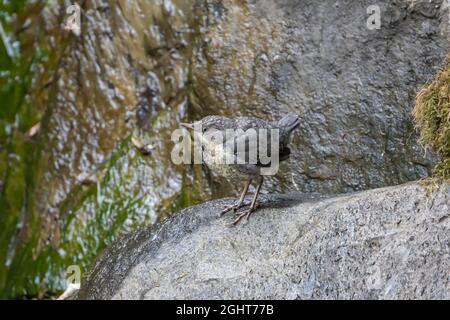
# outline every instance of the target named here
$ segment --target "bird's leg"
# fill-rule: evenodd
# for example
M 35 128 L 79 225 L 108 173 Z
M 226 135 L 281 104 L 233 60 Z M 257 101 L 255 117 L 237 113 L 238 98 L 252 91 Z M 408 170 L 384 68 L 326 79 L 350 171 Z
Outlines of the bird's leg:
M 255 194 L 252 201 L 249 209 L 245 211 L 237 217 L 233 224 L 234 225 L 238 224 L 241 219 L 245 217 L 248 220 L 250 216 L 257 208 L 257 204 L 256 202 L 263 183 L 263 176 L 260 176 L 260 181 L 258 185 L 257 186 Z
M 235 211 L 242 207 L 243 205 L 244 200 L 251 182 L 251 179 L 248 179 L 241 194 L 240 198 L 236 204 L 232 205 L 225 206 L 224 210 L 220 213 L 220 217 L 221 216 L 228 212 L 232 210 Z

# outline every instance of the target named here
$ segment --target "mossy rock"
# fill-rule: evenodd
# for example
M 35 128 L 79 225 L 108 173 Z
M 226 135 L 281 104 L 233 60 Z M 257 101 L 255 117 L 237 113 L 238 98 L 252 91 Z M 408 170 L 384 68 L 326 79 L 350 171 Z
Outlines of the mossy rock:
M 420 133 L 420 142 L 427 147 L 441 156 L 442 160 L 438 163 L 434 169 L 434 177 L 439 178 L 450 179 L 450 54 L 444 67 L 438 74 L 435 80 L 422 88 L 417 94 L 415 107 L 413 113 L 415 124 Z

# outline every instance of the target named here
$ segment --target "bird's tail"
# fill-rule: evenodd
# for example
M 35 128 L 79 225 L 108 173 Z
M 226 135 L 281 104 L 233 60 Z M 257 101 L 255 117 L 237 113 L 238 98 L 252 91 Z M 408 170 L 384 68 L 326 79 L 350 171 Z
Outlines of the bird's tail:
M 288 114 L 278 121 L 278 126 L 280 130 L 289 136 L 292 131 L 298 127 L 300 123 L 299 118 L 296 114 L 290 113 Z

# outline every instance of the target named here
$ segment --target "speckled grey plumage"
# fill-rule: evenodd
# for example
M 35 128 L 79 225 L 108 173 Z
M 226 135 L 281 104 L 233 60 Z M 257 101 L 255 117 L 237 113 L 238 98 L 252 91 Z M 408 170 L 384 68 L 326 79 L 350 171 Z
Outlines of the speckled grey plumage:
M 237 117 L 233 119 L 221 116 L 207 116 L 201 120 L 203 133 L 207 133 L 211 130 L 219 130 L 225 135 L 226 130 L 230 129 L 235 130 L 241 129 L 244 132 L 250 129 L 254 129 L 258 135 L 262 128 L 268 131 L 267 139 L 265 149 L 270 151 L 271 147 L 271 129 L 279 129 L 279 144 L 278 149 L 279 153 L 278 158 L 280 162 L 288 159 L 290 154 L 289 144 L 292 132 L 299 126 L 299 119 L 297 115 L 290 113 L 278 121 L 271 122 L 253 117 Z M 236 180 L 246 176 L 255 177 L 261 175 L 261 168 L 267 166 L 260 163 L 252 164 L 247 162 L 244 164 L 233 164 L 229 165 L 221 164 L 220 165 L 208 163 L 206 155 L 204 157 L 206 163 L 214 173 Z M 223 143 L 224 146 L 230 143 L 234 146 L 234 155 L 236 158 L 237 144 L 245 138 L 236 131 L 236 134 L 227 138 Z M 258 138 L 256 154 L 258 154 L 261 150 L 260 142 Z M 249 144 L 246 144 L 245 151 L 247 154 L 249 151 Z M 209 152 L 207 144 L 203 153 Z

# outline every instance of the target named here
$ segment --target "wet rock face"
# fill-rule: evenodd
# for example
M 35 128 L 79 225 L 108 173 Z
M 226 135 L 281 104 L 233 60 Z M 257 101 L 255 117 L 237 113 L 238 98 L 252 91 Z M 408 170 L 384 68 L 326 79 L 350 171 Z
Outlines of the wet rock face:
M 65 43 L 56 42 L 55 46 L 65 46 L 56 73 L 57 80 L 50 89 L 55 93 L 47 111 L 47 122 L 43 131 L 42 174 L 38 182 L 37 198 L 35 212 L 59 218 L 72 224 L 69 228 L 76 237 L 87 238 L 79 233 L 79 221 L 98 220 L 102 204 L 118 204 L 118 208 L 103 213 L 104 223 L 111 222 L 110 228 L 131 230 L 134 226 L 156 221 L 159 215 L 171 213 L 172 206 L 180 205 L 171 199 L 180 195 L 188 168 L 174 165 L 169 158 L 172 149 L 171 134 L 187 113 L 187 77 L 193 41 L 196 30 L 197 9 L 188 1 L 87 1 L 82 5 L 81 30 L 79 36 L 70 35 Z M 43 224 L 43 238 L 58 247 L 61 236 L 49 226 L 55 222 L 51 219 Z M 138 144 L 152 151 L 149 156 L 142 156 L 132 143 Z M 86 199 L 85 193 L 92 193 L 93 188 L 102 194 L 100 203 L 93 197 Z M 103 238 L 95 228 L 89 237 Z M 62 7 L 54 12 L 65 12 Z M 122 218 L 118 217 L 117 212 L 122 212 Z
M 31 89 L 29 100 L 34 114 L 39 110 L 25 130 L 38 123 L 40 130 L 26 139 L 34 149 L 20 158 L 25 172 L 23 178 L 8 174 L 10 183 L 5 183 L 6 194 L 16 194 L 17 185 L 23 186 L 23 202 L 16 201 L 15 196 L 6 199 L 17 207 L 5 205 L 4 221 L 8 221 L 7 236 L 1 244 L 0 261 L 5 268 L 0 268 L 0 290 L 8 297 L 22 297 L 25 291 L 29 296 L 57 292 L 64 289 L 67 265 L 78 265 L 83 271 L 102 248 L 120 234 L 134 230 L 138 226 L 154 223 L 175 211 L 211 197 L 201 169 L 174 165 L 170 157 L 173 145 L 170 136 L 187 114 L 188 98 L 187 78 L 198 22 L 202 15 L 195 12 L 200 8 L 190 0 L 156 1 L 139 0 L 121 1 L 80 1 L 81 27 L 77 36 L 65 29 L 67 1 L 56 1 L 32 10 L 32 18 L 42 22 L 40 29 L 26 27 L 34 36 L 45 34 L 45 45 L 24 42 L 45 57 L 34 81 L 39 84 Z M 16 164 L 9 166 L 11 172 L 22 167 Z M 0 179 L 3 183 L 6 175 L 2 173 Z
M 272 181 L 271 190 L 292 190 L 338 193 L 397 184 L 427 175 L 434 159 L 417 145 L 410 114 L 417 89 L 433 77 L 442 64 L 449 47 L 449 13 L 443 1 L 378 1 L 381 12 L 381 29 L 369 30 L 366 25 L 370 15 L 366 11 L 373 1 L 251 1 L 245 2 L 229 0 L 220 2 L 208 0 L 209 8 L 206 32 L 193 59 L 193 110 L 202 116 L 217 113 L 228 115 L 253 115 L 269 119 L 276 119 L 290 111 L 300 114 L 302 124 L 294 139 L 293 153 L 287 169 Z
M 294 139 L 291 160 L 282 166 L 278 176 L 267 181 L 266 191 L 296 191 L 336 193 L 401 183 L 427 174 L 432 162 L 416 144 L 409 113 L 416 88 L 434 75 L 446 53 L 445 29 L 449 25 L 437 1 L 421 5 L 411 2 L 386 3 L 381 5 L 382 29 L 369 31 L 366 27 L 368 2 L 363 4 L 307 1 L 219 1 L 179 1 L 86 2 L 82 9 L 82 23 L 80 37 L 71 36 L 66 44 L 56 42 L 55 46 L 65 46 L 56 73 L 57 80 L 50 88 L 54 95 L 48 106 L 42 132 L 43 150 L 34 212 L 45 216 L 43 239 L 57 247 L 61 237 L 57 223 L 66 217 L 85 215 L 96 217 L 97 198 L 79 205 L 87 184 L 99 189 L 104 203 L 119 203 L 127 230 L 170 213 L 175 199 L 185 199 L 174 206 L 179 207 L 232 193 L 235 187 L 218 180 L 214 183 L 206 179 L 200 168 L 193 170 L 187 166 L 175 166 L 169 158 L 172 147 L 171 134 L 186 117 L 197 119 L 209 114 L 252 115 L 267 119 L 278 119 L 291 110 L 301 116 L 302 124 Z M 149 156 L 143 158 L 130 142 L 137 140 L 138 144 L 151 151 Z M 105 220 L 115 219 L 115 211 L 108 209 Z M 194 196 L 185 192 L 194 185 Z
M 217 213 L 228 200 L 221 200 L 186 209 L 152 230 L 143 230 L 129 235 L 106 251 L 97 262 L 79 291 L 79 298 L 88 299 L 330 299 L 450 299 L 448 281 L 450 266 L 450 228 L 449 209 L 450 191 L 448 187 L 431 195 L 415 182 L 403 185 L 372 190 L 328 199 L 308 198 L 294 193 L 288 196 L 265 196 L 262 209 L 256 212 L 248 223 L 230 227 L 233 216 L 217 217 Z

